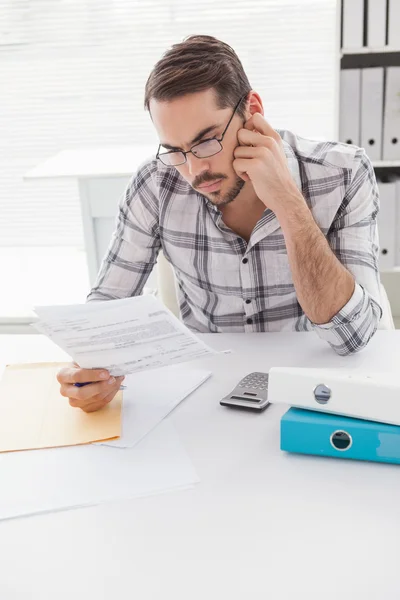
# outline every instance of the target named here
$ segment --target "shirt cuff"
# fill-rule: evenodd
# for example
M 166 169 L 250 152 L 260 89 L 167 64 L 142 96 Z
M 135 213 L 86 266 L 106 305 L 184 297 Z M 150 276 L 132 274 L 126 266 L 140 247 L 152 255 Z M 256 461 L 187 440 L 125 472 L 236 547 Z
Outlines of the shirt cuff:
M 367 302 L 367 298 L 364 289 L 357 283 L 355 283 L 355 288 L 351 297 L 344 307 L 338 311 L 338 313 L 328 322 L 324 324 L 318 324 L 312 323 L 315 328 L 327 330 L 346 324 L 358 319 L 358 318 L 365 310 Z

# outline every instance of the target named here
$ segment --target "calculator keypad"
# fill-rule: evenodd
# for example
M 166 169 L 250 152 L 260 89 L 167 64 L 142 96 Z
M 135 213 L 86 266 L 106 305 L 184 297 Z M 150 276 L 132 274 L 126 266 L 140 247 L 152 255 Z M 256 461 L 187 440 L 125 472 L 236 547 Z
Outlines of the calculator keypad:
M 243 379 L 239 385 L 239 387 L 246 388 L 250 388 L 262 391 L 268 389 L 268 374 L 260 372 L 253 372 L 248 375 Z

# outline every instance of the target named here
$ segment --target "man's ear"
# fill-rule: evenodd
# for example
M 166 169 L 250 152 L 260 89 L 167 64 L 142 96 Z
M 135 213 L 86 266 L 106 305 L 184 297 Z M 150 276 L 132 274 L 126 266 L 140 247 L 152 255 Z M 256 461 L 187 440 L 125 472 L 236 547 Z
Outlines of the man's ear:
M 246 109 L 246 114 L 247 120 L 256 113 L 259 113 L 264 116 L 264 111 L 262 102 L 261 98 L 258 93 L 253 90 L 251 90 L 248 95 Z

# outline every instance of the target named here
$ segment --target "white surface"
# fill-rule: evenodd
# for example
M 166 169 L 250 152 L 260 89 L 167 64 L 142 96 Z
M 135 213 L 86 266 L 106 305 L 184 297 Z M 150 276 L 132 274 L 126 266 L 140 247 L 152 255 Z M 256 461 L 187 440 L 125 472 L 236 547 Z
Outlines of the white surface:
M 274 404 L 289 404 L 295 407 L 313 409 L 313 410 L 396 425 L 400 425 L 400 378 L 398 373 L 375 373 L 369 369 L 357 372 L 346 369 L 323 369 L 284 367 L 275 367 L 270 370 L 269 383 L 268 389 L 270 402 Z M 316 387 L 323 384 L 331 390 L 331 395 L 326 404 L 319 404 L 313 395 Z
M 368 17 L 367 30 L 367 44 L 370 49 L 385 47 L 386 37 L 386 2 L 379 0 L 368 0 L 368 12 L 367 19 Z
M 389 23 L 388 30 L 388 39 L 389 45 L 396 48 L 400 49 L 400 30 L 399 26 L 400 20 L 400 0 L 388 0 L 389 8 L 388 19 Z
M 379 168 L 388 167 L 386 168 L 400 167 L 400 160 L 396 160 L 398 161 L 373 161 L 373 163 L 372 163 L 375 168 Z
M 32 309 L 35 304 L 54 303 L 68 303 L 72 304 L 84 302 L 89 289 L 89 283 L 86 264 L 86 256 L 83 250 L 79 251 L 73 248 L 47 247 L 29 248 L 7 247 L 0 247 L 1 292 L 0 297 L 0 323 L 13 319 L 27 320 L 32 321 L 35 316 Z M 73 276 L 73 285 L 71 282 Z
M 387 271 L 382 271 L 380 275 L 390 300 L 392 312 L 394 318 L 400 318 L 400 266 L 399 266 Z M 400 242 L 398 241 L 398 242 L 400 246 Z
M 361 69 L 361 146 L 365 149 L 368 156 L 371 160 L 380 160 L 382 157 L 382 133 L 383 111 L 384 73 L 383 67 L 375 67 Z
M 155 156 L 157 149 L 156 145 L 142 145 L 133 146 L 103 147 L 89 147 L 62 151 L 51 157 L 26 173 L 24 179 L 40 178 L 71 177 L 87 178 L 97 176 L 111 176 L 130 175 L 134 173 L 141 163 L 150 157 Z
M 339 138 L 342 142 L 356 145 L 360 145 L 360 121 L 361 99 L 361 69 L 345 69 L 340 71 L 340 123 Z
M 123 448 L 131 448 L 150 432 L 177 406 L 212 375 L 211 371 L 195 369 L 190 369 L 185 366 L 179 365 L 159 369 L 155 372 L 145 372 L 127 376 L 124 382 L 126 389 L 123 395 L 122 422 L 122 432 L 120 437 L 114 440 L 100 443 L 102 445 Z
M 1 483 L 0 506 L 0 520 L 75 507 L 100 504 L 106 502 L 119 501 L 163 492 L 176 488 L 185 488 L 198 482 L 198 477 L 171 423 L 165 420 L 154 432 L 134 448 L 121 449 L 95 445 L 86 445 L 64 448 L 6 453 L 0 454 L 0 479 Z
M 343 0 L 343 48 L 347 49 L 352 48 L 357 48 L 363 46 L 363 35 L 364 13 L 364 0 Z
M 383 160 L 400 160 L 400 67 L 388 67 L 386 70 L 386 85 L 385 102 L 384 123 Z M 400 16 L 399 18 L 398 29 L 400 29 Z M 392 142 L 393 139 L 397 139 L 397 143 Z
M 398 572 L 398 541 L 400 537 L 400 471 L 396 466 L 283 454 L 279 449 L 279 424 L 286 407 L 274 405 L 261 414 L 237 412 L 220 406 L 219 401 L 247 372 L 279 366 L 343 367 L 398 372 L 400 361 L 400 332 L 379 331 L 365 350 L 353 356 L 339 357 L 313 333 L 241 334 L 210 334 L 203 339 L 219 350 L 229 347 L 237 352 L 199 361 L 196 367 L 214 370 L 213 377 L 173 412 L 171 418 L 201 480 L 193 490 L 91 508 L 0 523 L 0 597 L 5 600 L 107 600 L 111 597 L 120 599 L 228 600 L 337 600 L 340 590 L 353 600 L 394 600 L 400 596 Z M 35 336 L 5 337 L 0 339 L 0 356 L 22 360 L 33 355 L 35 360 L 62 359 L 60 351 L 45 339 Z
M 382 310 L 382 314 L 381 319 L 378 324 L 378 330 L 391 330 L 395 329 L 395 325 L 390 303 L 387 293 L 385 288 L 381 281 L 380 299 L 380 303 Z
M 396 199 L 396 181 L 384 182 L 380 181 L 378 182 L 380 201 L 380 208 L 377 220 L 378 224 L 380 252 L 379 261 L 379 266 L 381 270 L 385 270 L 392 269 L 396 264 Z
M 394 47 L 387 46 L 379 48 L 371 49 L 367 47 L 354 48 L 348 49 L 342 48 L 341 55 L 348 55 L 365 54 L 369 53 L 373 54 L 384 53 L 396 53 L 400 51 L 400 47 Z

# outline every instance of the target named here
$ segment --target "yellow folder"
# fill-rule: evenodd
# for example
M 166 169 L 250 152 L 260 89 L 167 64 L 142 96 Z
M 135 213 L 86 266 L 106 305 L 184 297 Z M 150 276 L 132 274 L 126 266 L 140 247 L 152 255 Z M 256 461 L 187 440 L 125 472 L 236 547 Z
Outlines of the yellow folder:
M 60 368 L 67 365 L 67 363 L 10 364 L 5 368 L 0 383 L 0 452 L 75 445 L 110 439 L 121 436 L 121 423 L 122 391 L 118 392 L 113 400 L 101 410 L 91 413 L 86 413 L 80 409 L 71 407 L 67 398 L 61 396 L 56 375 Z

